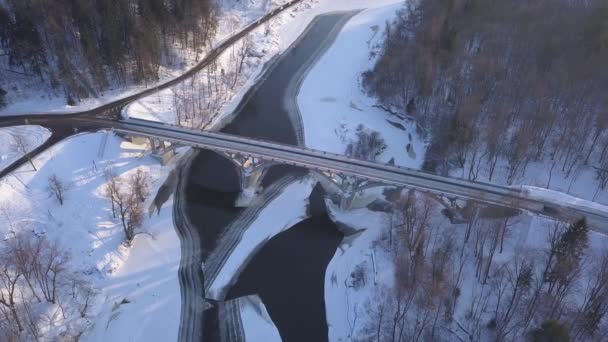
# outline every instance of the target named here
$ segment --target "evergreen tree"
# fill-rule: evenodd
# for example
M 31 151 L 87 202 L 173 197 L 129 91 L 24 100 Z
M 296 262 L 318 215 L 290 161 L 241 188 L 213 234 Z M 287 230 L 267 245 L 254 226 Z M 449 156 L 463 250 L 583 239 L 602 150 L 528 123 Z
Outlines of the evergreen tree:
M 564 324 L 554 320 L 550 320 L 543 323 L 540 327 L 536 329 L 531 332 L 530 341 L 533 342 L 569 342 L 570 340 L 569 331 L 568 327 Z
M 588 229 L 586 219 L 583 218 L 569 225 L 567 229 L 562 234 L 554 248 L 555 260 L 548 273 L 546 281 L 549 283 L 549 292 L 551 292 L 556 284 L 562 282 L 569 281 L 572 274 L 579 269 L 581 260 L 583 256 L 584 252 L 588 245 Z
M 6 106 L 6 97 L 7 93 L 1 86 L 0 88 L 0 109 Z

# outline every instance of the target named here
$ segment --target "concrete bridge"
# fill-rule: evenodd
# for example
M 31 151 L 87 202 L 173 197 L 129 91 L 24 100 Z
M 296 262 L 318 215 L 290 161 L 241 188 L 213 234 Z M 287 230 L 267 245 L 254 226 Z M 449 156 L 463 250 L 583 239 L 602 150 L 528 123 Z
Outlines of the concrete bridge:
M 265 173 L 271 165 L 278 163 L 292 165 L 314 170 L 318 178 L 325 187 L 339 193 L 342 207 L 347 208 L 356 194 L 364 188 L 381 185 L 392 185 L 408 187 L 428 192 L 524 210 L 539 215 L 570 221 L 585 217 L 593 229 L 603 231 L 608 228 L 608 213 L 595 207 L 582 204 L 565 204 L 557 199 L 531 197 L 527 192 L 517 188 L 435 175 L 416 170 L 355 159 L 341 155 L 300 147 L 215 132 L 202 131 L 176 127 L 140 120 L 128 120 L 114 121 L 85 119 L 82 124 L 89 127 L 96 126 L 102 129 L 110 129 L 123 134 L 142 136 L 183 145 L 216 151 L 234 162 L 240 169 L 243 188 L 243 193 L 239 201 L 245 207 L 258 190 Z
M 101 115 L 79 114 L 81 115 L 37 115 L 6 117 L 0 120 L 0 126 L 30 124 L 43 126 L 55 131 L 69 132 L 111 130 L 126 135 L 146 137 L 151 139 L 215 151 L 231 160 L 240 170 L 243 191 L 237 204 L 247 206 L 249 202 L 260 190 L 260 185 L 265 173 L 271 165 L 278 163 L 292 165 L 314 170 L 321 184 L 338 198 L 341 207 L 348 208 L 356 194 L 365 188 L 381 184 L 407 187 L 455 198 L 462 198 L 512 208 L 524 210 L 534 214 L 567 221 L 571 221 L 585 217 L 590 227 L 603 233 L 608 233 L 608 213 L 590 205 L 565 203 L 556 198 L 535 198 L 518 188 L 440 176 L 416 170 L 355 159 L 331 153 L 255 139 L 214 132 L 195 130 L 135 119 L 123 119 Z M 11 169 L 0 172 L 1 177 Z

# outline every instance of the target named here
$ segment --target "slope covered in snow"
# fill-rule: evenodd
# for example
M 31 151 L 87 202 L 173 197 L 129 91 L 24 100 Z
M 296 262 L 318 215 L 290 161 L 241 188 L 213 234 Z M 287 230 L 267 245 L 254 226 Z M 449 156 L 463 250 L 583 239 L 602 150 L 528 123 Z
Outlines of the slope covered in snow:
M 374 3 L 373 8 L 361 12 L 348 21 L 338 36 L 335 42 L 311 69 L 305 79 L 298 95 L 298 104 L 304 126 L 306 146 L 335 153 L 344 153 L 349 143 L 356 142 L 357 127 L 361 125 L 366 130 L 379 132 L 381 137 L 386 141 L 387 147 L 378 160 L 385 163 L 393 159 L 397 165 L 413 168 L 421 168 L 424 158 L 426 146 L 416 132 L 416 127 L 414 122 L 399 119 L 375 107 L 375 100 L 367 96 L 360 87 L 360 75 L 374 64 L 374 59 L 371 55 L 376 45 L 381 44 L 383 36 L 382 31 L 385 22 L 391 20 L 402 5 L 401 1 L 384 1 L 389 5 L 382 5 L 383 2 Z
M 0 79 L 0 85 L 9 90 L 8 106 L 0 109 L 0 115 L 7 114 L 59 112 L 76 112 L 91 109 L 116 100 L 129 96 L 167 81 L 180 75 L 197 64 L 205 56 L 206 51 L 202 53 L 188 49 L 175 49 L 175 60 L 172 64 L 159 67 L 159 81 L 145 84 L 133 84 L 125 86 L 112 85 L 95 98 L 87 98 L 74 105 L 67 105 L 63 92 L 52 89 L 41 88 L 38 78 L 30 80 L 20 77 L 12 78 L 15 74 L 6 74 L 7 84 Z M 212 38 L 213 46 L 217 45 L 222 41 L 273 9 L 288 1 L 286 0 L 249 0 L 245 1 L 231 0 L 216 0 L 219 11 L 218 24 L 216 35 Z M 145 103 L 135 109 L 145 112 Z
M 155 333 L 168 337 L 176 334 L 176 325 L 179 321 L 179 288 L 176 271 L 180 253 L 178 240 L 172 225 L 170 203 L 166 204 L 160 216 L 146 219 L 144 223 L 145 231 L 150 234 L 137 236 L 131 249 L 123 246 L 124 234 L 119 220 L 113 219 L 109 202 L 103 195 L 103 188 L 106 182 L 104 171 L 111 168 L 118 176 L 125 177 L 140 169 L 150 174 L 152 192 L 156 191 L 165 175 L 167 168 L 162 169 L 156 160 L 145 155 L 141 146 L 131 144 L 109 133 L 101 133 L 77 135 L 53 146 L 34 159 L 39 171 L 33 171 L 27 163 L 10 176 L 0 180 L 0 205 L 7 210 L 3 210 L 1 232 L 6 239 L 12 239 L 12 232 L 29 232 L 61 243 L 71 253 L 73 269 L 91 283 L 94 289 L 101 290 L 89 311 L 91 317 L 102 311 L 102 319 L 57 323 L 48 327 L 48 339 L 67 329 L 83 329 L 92 324 L 96 324 L 91 336 L 85 335 L 91 341 L 111 340 L 118 341 L 128 341 L 149 331 L 151 327 L 166 326 Z M 60 205 L 47 191 L 48 177 L 55 175 L 69 187 L 64 205 Z M 172 329 L 167 317 L 176 317 Z M 117 305 L 126 298 L 131 305 Z M 140 329 L 126 329 L 127 325 Z

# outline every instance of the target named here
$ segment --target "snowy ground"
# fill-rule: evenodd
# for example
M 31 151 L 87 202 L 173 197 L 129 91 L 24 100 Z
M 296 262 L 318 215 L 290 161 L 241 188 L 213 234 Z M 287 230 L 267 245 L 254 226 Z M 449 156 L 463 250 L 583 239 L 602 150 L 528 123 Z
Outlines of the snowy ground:
M 241 297 L 221 303 L 219 312 L 220 322 L 220 333 L 222 341 L 260 341 L 269 342 L 282 341 L 279 333 L 260 298 L 256 295 Z
M 312 148 L 337 153 L 344 153 L 348 144 L 354 140 L 357 126 L 362 125 L 367 129 L 379 132 L 389 146 L 377 160 L 385 163 L 394 158 L 396 165 L 419 169 L 422 165 L 426 148 L 425 144 L 418 135 L 412 122 L 399 120 L 374 106 L 375 100 L 366 96 L 362 91 L 359 82 L 361 73 L 373 66 L 375 60 L 369 55 L 377 44 L 381 44 L 383 36 L 382 31 L 385 22 L 392 20 L 397 10 L 402 5 L 401 1 L 386 1 L 373 4 L 373 8 L 363 11 L 347 22 L 336 41 L 310 71 L 302 85 L 298 98 L 298 103 L 304 126 L 306 145 Z M 388 120 L 400 125 L 402 129 L 390 124 Z M 413 148 L 409 153 L 406 149 L 409 143 Z
M 10 89 L 8 105 L 0 110 L 0 115 L 7 114 L 52 112 L 75 112 L 90 109 L 118 99 L 123 98 L 167 81 L 180 75 L 192 67 L 206 55 L 189 50 L 185 51 L 176 47 L 176 59 L 171 65 L 161 66 L 159 72 L 159 82 L 143 85 L 132 85 L 124 87 L 114 87 L 100 94 L 98 98 L 92 98 L 86 99 L 74 106 L 68 106 L 63 95 L 48 89 L 40 89 L 38 80 L 13 79 L 4 87 Z M 214 41 L 215 45 L 234 34 L 272 9 L 281 5 L 288 0 L 218 0 L 221 15 L 218 21 L 218 31 Z M 4 83 L 0 79 L 0 86 Z
M 142 147 L 133 145 L 109 133 L 80 134 L 57 144 L 38 156 L 34 161 L 39 170 L 35 173 L 27 163 L 11 176 L 0 180 L 0 202 L 3 208 L 1 233 L 7 238 L 11 238 L 9 231 L 27 231 L 59 241 L 68 248 L 73 258 L 73 266 L 76 272 L 82 272 L 96 289 L 103 288 L 90 314 L 101 311 L 104 319 L 96 320 L 94 332 L 88 337 L 90 341 L 113 340 L 132 340 L 136 337 L 152 333 L 151 327 L 164 326 L 151 336 L 175 337 L 179 315 L 179 289 L 177 274 L 180 253 L 178 240 L 172 225 L 170 203 L 166 204 L 160 216 L 147 219 L 144 224 L 147 231 L 153 236 L 141 235 L 137 237 L 132 248 L 128 249 L 123 246 L 123 231 L 118 221 L 111 219 L 110 205 L 101 193 L 105 183 L 104 170 L 111 167 L 119 176 L 127 175 L 139 168 L 149 172 L 152 182 L 151 189 L 155 192 L 168 169 L 162 169 L 155 159 L 143 155 Z M 54 174 L 70 185 L 65 204 L 61 207 L 47 192 L 47 178 Z M 132 303 L 113 307 L 125 297 Z M 177 316 L 171 327 L 166 315 Z M 51 327 L 50 336 L 63 328 Z
M 348 213 L 342 212 L 335 208 L 331 208 L 332 215 L 337 221 L 361 232 L 345 237 L 328 266 L 326 271 L 325 296 L 326 313 L 328 324 L 328 335 L 330 341 L 350 341 L 349 337 L 357 331 L 352 331 L 350 327 L 355 319 L 354 315 L 355 311 L 365 311 L 365 303 L 376 291 L 380 291 L 382 286 L 393 285 L 394 265 L 384 257 L 380 256 L 381 251 L 376 252 L 375 243 L 381 238 L 383 231 L 380 227 L 388 226 L 389 215 L 382 213 L 372 212 L 366 209 L 359 209 Z M 367 271 L 366 283 L 362 292 L 350 288 L 351 274 L 358 265 L 363 265 Z
M 223 300 L 226 289 L 236 281 L 243 267 L 254 254 L 269 240 L 274 236 L 292 227 L 306 217 L 306 211 L 310 194 L 315 184 L 313 177 L 306 177 L 290 184 L 258 213 L 254 220 L 247 226 L 245 231 L 239 234 L 239 239 L 226 259 L 222 264 L 221 268 L 216 276 L 210 280 L 206 290 L 206 297 L 217 300 Z M 221 242 L 218 246 L 223 246 Z
M 45 128 L 38 126 L 14 126 L 12 127 L 0 128 L 0 171 L 8 165 L 24 155 L 23 154 L 15 139 L 19 139 L 19 137 L 23 137 L 23 144 L 21 144 L 27 152 L 31 151 L 45 142 L 50 136 L 50 132 Z
M 395 286 L 395 258 L 382 246 L 382 240 L 386 239 L 390 225 L 390 214 L 371 211 L 365 208 L 348 211 L 342 211 L 333 205 L 330 209 L 333 218 L 358 232 L 345 237 L 327 268 L 326 273 L 325 296 L 330 341 L 349 341 L 353 338 L 365 336 L 363 332 L 370 318 L 371 307 L 380 301 L 388 302 L 392 299 L 387 299 L 387 289 Z M 538 260 L 542 260 L 543 249 L 547 247 L 546 237 L 553 222 L 543 218 L 527 216 L 519 216 L 511 220 L 503 252 L 496 252 L 493 269 L 508 262 L 517 256 L 524 256 Z M 472 298 L 478 297 L 481 286 L 475 276 L 475 269 L 472 252 L 467 246 L 463 257 L 466 258 L 460 286 L 461 291 L 455 313 L 456 320 L 464 324 L 468 324 L 467 314 Z M 438 210 L 433 216 L 432 226 L 439 227 L 431 238 L 436 242 L 446 238 L 461 242 L 467 225 L 453 225 Z M 588 256 L 600 255 L 602 250 L 606 250 L 608 236 L 590 231 Z M 359 266 L 364 270 L 363 286 L 357 287 L 353 282 L 353 275 Z M 455 254 L 451 263 L 456 270 L 459 257 Z

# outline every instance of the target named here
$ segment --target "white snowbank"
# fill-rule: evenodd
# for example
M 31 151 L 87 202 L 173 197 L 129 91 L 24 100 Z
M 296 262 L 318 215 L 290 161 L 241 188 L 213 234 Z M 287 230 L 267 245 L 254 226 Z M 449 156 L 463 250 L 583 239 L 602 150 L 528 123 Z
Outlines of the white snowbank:
M 285 188 L 283 192 L 264 208 L 243 234 L 241 239 L 228 258 L 214 281 L 207 288 L 206 298 L 220 299 L 224 290 L 236 280 L 242 268 L 258 249 L 274 236 L 288 229 L 306 217 L 306 211 L 309 197 L 315 183 L 312 177 L 307 177 L 294 182 Z
M 535 199 L 543 200 L 549 202 L 565 206 L 570 206 L 581 209 L 587 209 L 596 210 L 608 214 L 608 206 L 580 198 L 558 191 L 527 185 L 522 185 L 520 187 L 526 196 Z
M 364 312 L 366 311 L 365 303 L 377 293 L 382 291 L 382 286 L 391 286 L 394 281 L 394 268 L 389 258 L 381 255 L 386 252 L 375 246 L 388 224 L 389 217 L 386 213 L 373 212 L 367 209 L 359 209 L 347 212 L 342 211 L 335 207 L 330 207 L 332 216 L 338 221 L 361 232 L 345 237 L 328 266 L 326 271 L 325 294 L 325 301 L 329 341 L 348 341 L 355 337 L 350 335 L 352 331 L 351 326 L 356 323 L 354 315 L 357 310 L 360 322 L 365 318 Z M 365 285 L 358 289 L 352 287 L 351 275 L 358 265 L 365 269 Z
M 426 147 L 416 132 L 415 126 L 412 122 L 400 120 L 373 106 L 377 102 L 362 92 L 359 80 L 362 73 L 374 66 L 374 59 L 369 56 L 374 46 L 382 42 L 384 23 L 392 19 L 397 11 L 402 5 L 402 1 L 381 1 L 368 6 L 375 8 L 366 10 L 355 16 L 344 26 L 336 41 L 312 69 L 303 83 L 297 99 L 303 121 L 306 145 L 312 148 L 337 153 L 344 153 L 348 144 L 354 140 L 357 126 L 362 125 L 368 129 L 380 132 L 388 146 L 385 152 L 378 158 L 380 162 L 387 162 L 393 157 L 397 165 L 419 169 L 422 165 Z M 403 125 L 403 129 L 391 125 L 387 120 Z M 408 153 L 406 149 L 410 143 L 414 153 Z

